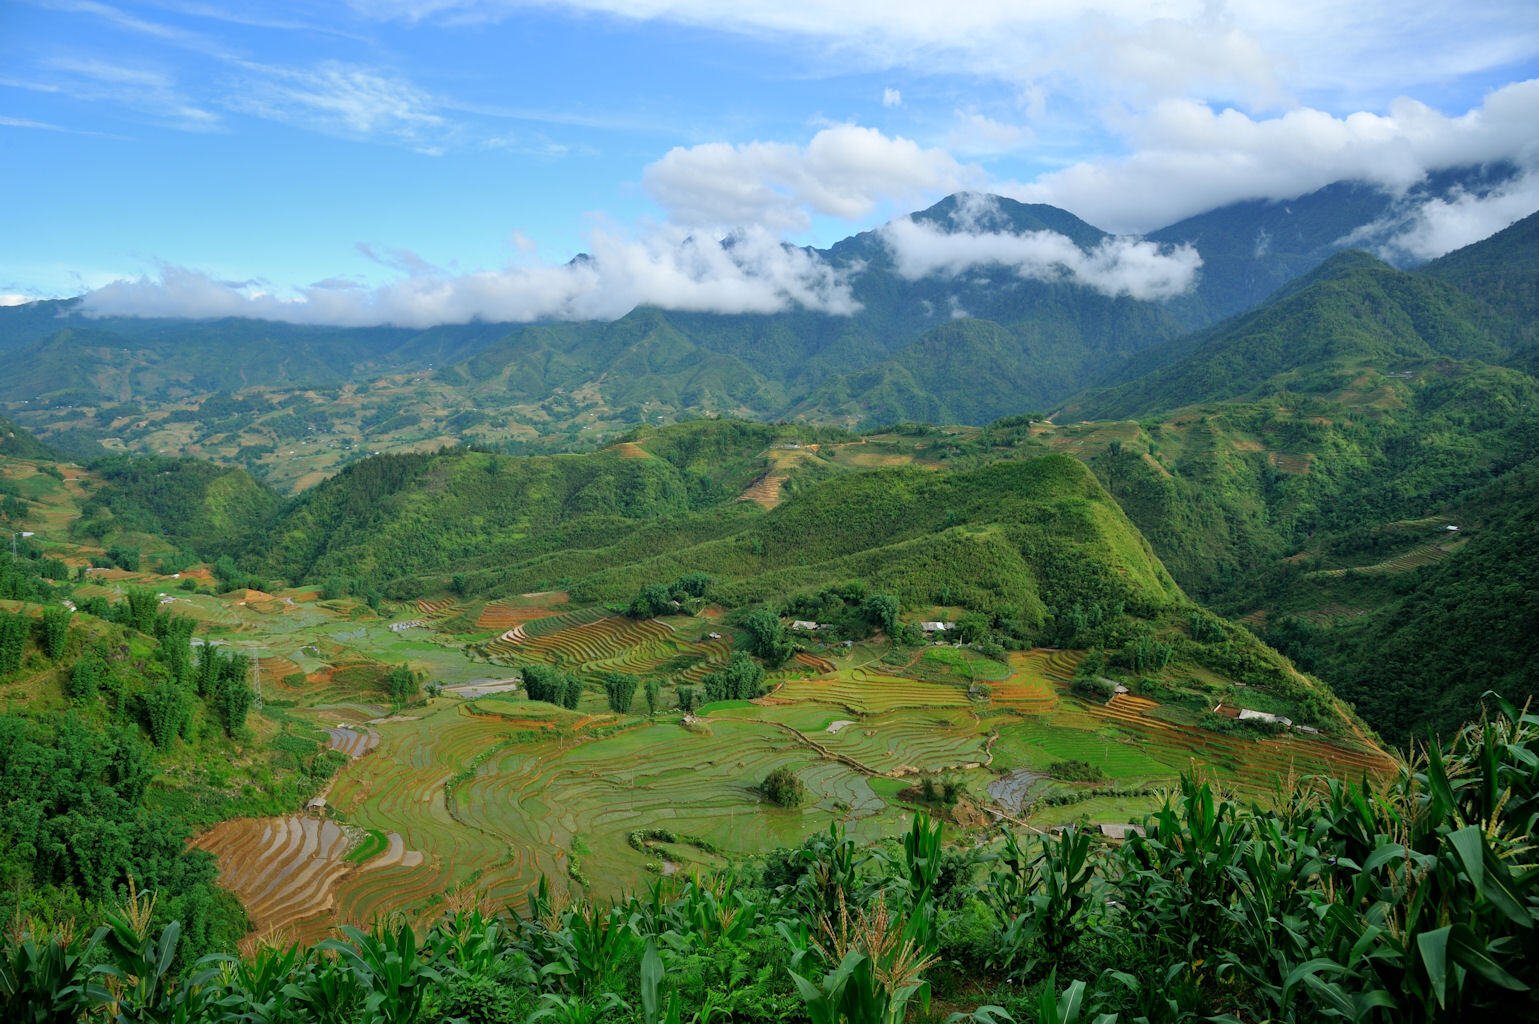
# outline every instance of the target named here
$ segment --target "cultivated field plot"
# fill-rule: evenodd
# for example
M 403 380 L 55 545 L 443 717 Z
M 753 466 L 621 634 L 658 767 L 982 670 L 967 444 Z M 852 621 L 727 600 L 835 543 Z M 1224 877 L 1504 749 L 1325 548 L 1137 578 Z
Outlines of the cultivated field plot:
M 224 822 L 198 839 L 195 845 L 214 854 L 220 862 L 220 883 L 240 897 L 254 926 L 247 944 L 260 940 L 312 941 L 332 928 L 339 884 L 350 876 L 363 876 L 375 870 L 420 865 L 424 859 L 420 852 L 407 849 L 401 836 L 393 832 L 379 835 L 377 842 L 333 821 L 309 816 L 291 815 L 265 820 L 241 819 Z
M 853 668 L 818 677 L 790 680 L 774 691 L 768 700 L 772 702 L 809 702 L 835 705 L 856 714 L 876 714 L 901 708 L 965 707 L 970 704 L 965 687 L 920 681 L 865 668 Z

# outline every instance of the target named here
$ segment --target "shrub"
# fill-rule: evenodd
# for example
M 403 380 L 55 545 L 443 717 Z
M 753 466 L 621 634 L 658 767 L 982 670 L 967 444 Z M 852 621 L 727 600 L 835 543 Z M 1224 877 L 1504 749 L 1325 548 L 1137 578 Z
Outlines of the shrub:
M 1047 772 L 1052 778 L 1064 781 L 1097 782 L 1104 779 L 1104 773 L 1099 767 L 1082 760 L 1073 759 L 1055 762 L 1048 766 Z
M 804 785 L 796 774 L 788 767 L 782 766 L 771 771 L 761 784 L 760 790 L 767 799 L 778 806 L 788 808 L 798 807 L 805 803 L 808 795 Z
M 636 677 L 625 673 L 610 672 L 603 675 L 601 680 L 611 710 L 618 714 L 630 714 L 639 682 Z

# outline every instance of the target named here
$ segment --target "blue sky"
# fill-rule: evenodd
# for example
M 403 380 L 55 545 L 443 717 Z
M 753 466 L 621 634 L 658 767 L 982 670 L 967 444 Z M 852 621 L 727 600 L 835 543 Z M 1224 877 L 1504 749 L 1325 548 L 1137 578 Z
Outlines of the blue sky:
M 1401 188 L 1432 167 L 1500 158 L 1539 168 L 1539 5 L 1523 2 L 1462 4 L 1089 2 L 819 3 L 683 0 L 408 0 L 274 4 L 206 1 L 13 0 L 0 6 L 0 294 L 16 299 L 102 289 L 103 309 L 200 314 L 241 311 L 341 322 L 610 315 L 613 302 L 677 299 L 686 308 L 754 308 L 827 294 L 813 267 L 784 265 L 775 242 L 825 244 L 966 187 L 1055 203 L 1113 231 L 1139 232 L 1236 198 L 1292 196 L 1345 176 Z M 1539 206 L 1538 174 L 1493 202 L 1435 211 L 1417 245 L 1458 238 Z M 726 269 L 699 241 L 732 231 L 758 239 Z M 561 264 L 579 250 L 603 253 L 599 274 L 575 282 Z

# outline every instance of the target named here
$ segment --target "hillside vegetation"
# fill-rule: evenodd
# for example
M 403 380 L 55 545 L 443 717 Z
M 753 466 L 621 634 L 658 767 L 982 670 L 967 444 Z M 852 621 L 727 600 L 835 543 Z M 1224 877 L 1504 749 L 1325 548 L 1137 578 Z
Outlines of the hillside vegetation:
M 1172 362 L 1129 382 L 1070 402 L 1071 414 L 1141 416 L 1127 439 L 1094 455 L 1090 463 L 1186 589 L 1229 614 L 1246 616 L 1265 637 L 1324 678 L 1392 740 L 1434 729 L 1447 735 L 1465 721 L 1487 688 L 1501 688 L 1520 701 L 1539 691 L 1539 673 L 1527 639 L 1531 609 L 1510 583 L 1532 577 L 1538 556 L 1521 540 L 1532 512 L 1526 496 L 1539 461 L 1539 382 L 1522 370 L 1525 330 L 1480 297 L 1476 268 L 1500 266 L 1497 306 L 1521 301 L 1536 272 L 1526 243 L 1539 220 L 1533 217 L 1420 273 L 1397 271 L 1359 254 L 1340 255 L 1259 309 L 1193 338 Z M 1486 587 L 1512 599 L 1470 603 Z

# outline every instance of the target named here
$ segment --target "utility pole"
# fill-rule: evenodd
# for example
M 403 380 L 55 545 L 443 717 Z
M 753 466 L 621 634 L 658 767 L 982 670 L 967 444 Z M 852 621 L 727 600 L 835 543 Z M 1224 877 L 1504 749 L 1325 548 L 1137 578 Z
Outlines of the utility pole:
M 16 561 L 18 558 L 17 544 L 16 543 L 18 537 L 25 539 L 33 537 L 35 534 L 31 531 L 11 531 L 10 536 L 11 545 L 12 561 Z

